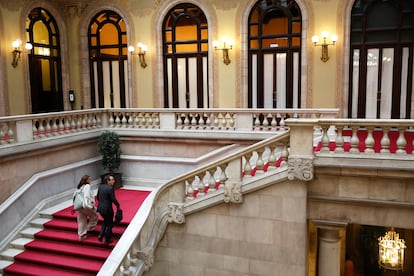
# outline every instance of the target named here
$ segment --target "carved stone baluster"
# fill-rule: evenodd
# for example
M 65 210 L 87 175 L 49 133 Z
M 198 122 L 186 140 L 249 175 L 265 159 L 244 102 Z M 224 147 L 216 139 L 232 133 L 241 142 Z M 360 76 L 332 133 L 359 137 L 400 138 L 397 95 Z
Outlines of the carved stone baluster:
M 398 127 L 399 135 L 399 136 L 396 142 L 397 146 L 396 154 L 406 154 L 405 145 L 406 147 L 406 140 L 404 135 L 405 131 L 406 130 L 402 127 Z
M 121 118 L 122 114 L 120 113 L 116 115 L 115 122 L 115 127 L 120 128 L 122 126 L 122 122 Z
M 230 129 L 234 130 L 235 128 L 235 114 L 231 114 L 230 112 L 229 117 L 229 129 Z
M 267 114 L 269 115 L 263 116 L 263 129 L 268 130 L 269 123 L 268 120 L 268 116 L 271 114 Z
M 124 114 L 120 114 L 122 115 L 121 126 L 123 128 L 129 127 L 128 126 L 127 114 L 125 112 Z
M 260 130 L 260 114 L 255 114 L 254 127 L 255 130 Z
M 87 124 L 88 126 L 87 121 L 87 115 L 85 115 L 81 117 L 82 121 L 81 122 L 81 130 L 86 130 L 87 128 Z
M 366 150 L 365 148 L 365 153 L 370 154 L 376 153 L 375 152 L 373 148 L 375 141 L 373 137 L 373 131 L 374 127 L 372 126 L 368 126 L 367 129 L 368 134 L 365 140 Z
M 50 121 L 48 120 L 44 121 L 46 122 L 46 137 L 51 137 L 52 135 L 51 131 L 52 127 L 51 128 Z
M 138 128 L 142 128 L 144 126 L 145 120 L 143 114 L 140 112 L 137 116 L 137 122 Z
M 184 122 L 184 128 L 187 129 L 189 128 L 190 122 L 189 117 L 188 119 L 189 114 L 184 114 L 185 117 Z
M 213 113 L 212 114 L 214 117 L 213 121 L 213 125 L 212 129 L 218 129 L 219 125 L 219 120 L 218 118 L 219 114 Z
M 181 115 L 177 114 L 176 115 L 176 119 L 177 117 L 176 122 L 176 129 L 181 129 L 182 127 L 182 120 Z
M 205 123 L 204 118 L 205 114 L 204 113 L 200 113 L 199 116 L 199 122 L 198 124 L 200 129 L 205 129 Z
M 15 143 L 15 137 L 14 132 L 11 126 L 9 124 L 7 133 L 8 139 L 8 141 L 6 141 L 10 144 L 11 143 Z
M 264 148 L 261 148 L 257 150 L 257 153 L 258 157 L 256 161 L 256 170 L 258 171 L 260 171 L 258 170 L 263 171 L 264 163 L 263 159 L 262 157 L 264 152 Z
M 289 157 L 288 146 L 286 141 L 284 145 L 283 144 L 283 149 L 281 155 L 282 161 L 280 165 L 280 167 L 285 166 L 287 165 L 288 155 Z
M 337 126 L 337 133 L 335 141 L 336 145 L 335 150 L 336 153 L 343 153 L 344 151 L 343 145 L 344 143 L 344 138 L 342 134 L 343 130 L 343 126 Z
M 5 134 L 2 128 L 0 126 L 0 144 L 6 144 L 5 138 Z
M 52 118 L 51 123 L 52 124 L 51 129 L 51 134 L 52 136 L 56 136 L 59 135 L 58 130 L 57 118 Z
M 32 122 L 33 126 L 32 130 L 33 136 L 33 138 L 34 140 L 39 138 L 39 132 L 37 126 L 36 128 L 36 123 L 38 123 L 34 121 Z
M 325 125 L 321 127 L 322 129 L 323 134 L 322 137 L 322 141 L 321 139 L 322 145 L 321 152 L 329 152 L 329 146 L 328 148 L 329 142 L 328 132 L 329 126 Z
M 66 117 L 65 120 L 64 126 L 65 130 L 66 135 L 67 134 L 71 132 L 71 128 L 70 117 Z
M 88 114 L 87 117 L 87 128 L 88 130 L 93 129 L 93 121 L 94 115 L 92 114 Z
M 39 134 L 39 138 L 44 138 L 45 136 L 45 130 L 43 125 L 43 121 L 39 121 L 39 129 L 38 127 Z
M 220 186 L 219 184 L 218 189 L 223 189 L 225 184 L 228 179 L 227 175 L 226 174 L 226 169 L 228 166 L 227 162 L 226 164 L 222 164 L 219 166 L 221 170 L 220 176 L 219 181 L 220 179 Z
M 245 165 L 244 170 L 245 176 L 250 176 L 252 169 L 251 165 L 250 164 L 250 160 L 252 156 L 252 153 L 248 153 L 244 156 L 245 160 Z
M 129 124 L 131 128 L 136 128 L 137 121 L 136 118 L 136 113 L 134 112 L 132 113 L 131 114 L 129 120 Z
M 146 116 L 145 116 L 147 120 L 146 128 L 148 128 L 152 127 L 153 123 L 153 119 L 150 114 L 146 114 Z
M 390 144 L 390 140 L 388 134 L 390 128 L 386 126 L 382 128 L 383 135 L 381 139 L 381 148 L 380 153 L 387 154 L 391 153 L 390 152 L 389 148 Z
M 189 115 L 191 119 L 191 127 L 192 129 L 196 129 L 197 127 L 197 121 L 196 116 L 198 115 L 194 114 L 190 113 L 192 114 L 189 114 Z
M 160 123 L 159 114 L 157 113 L 153 113 L 153 128 L 159 129 L 160 127 Z
M 272 114 L 271 126 L 272 130 L 276 130 L 277 126 L 277 124 L 276 115 L 274 114 Z
M 77 121 L 77 125 L 76 129 L 78 132 L 81 131 L 82 125 L 82 116 L 79 116 Z
M 63 134 L 65 131 L 65 127 L 64 123 L 65 119 L 63 116 L 61 119 L 60 117 L 59 124 L 59 134 Z
M 222 129 L 228 129 L 227 122 L 226 114 L 223 114 L 222 117 L 221 123 Z
M 279 125 L 282 129 L 283 128 L 285 127 L 285 116 L 282 115 L 280 120 Z
M 352 136 L 350 142 L 351 146 L 350 153 L 360 153 L 359 148 L 359 139 L 357 134 L 358 134 L 359 127 L 357 126 L 351 126 L 352 132 Z
M 100 114 L 96 114 L 94 117 L 95 123 L 95 128 L 97 128 L 101 127 L 101 116 Z
M 212 115 L 210 114 L 206 114 L 206 119 L 207 117 L 206 122 L 207 129 L 208 128 L 213 129 L 214 127 L 212 124 L 212 123 L 211 119 L 210 119 Z
M 76 132 L 76 125 L 77 127 L 76 120 L 76 116 L 72 116 L 71 119 L 71 132 Z
M 215 177 L 215 169 L 211 169 L 208 171 L 209 177 L 208 179 L 209 191 L 214 191 L 215 189 L 216 182 Z
M 275 168 L 276 160 L 275 150 L 276 146 L 274 145 L 270 145 L 269 148 L 270 152 L 269 155 L 268 164 L 269 162 L 268 170 L 274 169 Z
M 113 113 L 109 113 L 109 114 L 108 118 L 109 116 L 109 121 L 108 123 L 110 128 L 113 128 L 114 126 L 114 115 Z
M 205 196 L 206 195 L 205 192 L 205 188 L 203 180 L 203 176 L 200 174 L 201 175 L 197 175 L 194 179 L 194 182 L 196 182 L 198 177 L 198 191 L 199 191 L 197 195 L 197 198 L 201 198 Z
M 187 196 L 185 200 L 188 202 L 189 201 L 195 200 L 194 199 L 194 191 L 192 186 L 191 183 L 186 180 L 185 182 L 186 190 L 186 194 Z

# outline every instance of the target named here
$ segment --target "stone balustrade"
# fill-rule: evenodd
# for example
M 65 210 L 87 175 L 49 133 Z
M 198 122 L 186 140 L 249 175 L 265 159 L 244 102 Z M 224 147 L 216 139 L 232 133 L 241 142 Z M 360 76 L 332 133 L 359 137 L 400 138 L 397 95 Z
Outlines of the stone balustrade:
M 156 109 L 91 109 L 87 110 L 71 111 L 0 117 L 0 146 L 10 144 L 50 138 L 100 128 L 125 128 L 138 130 L 145 129 L 207 131 L 248 131 L 275 132 L 286 129 L 285 119 L 290 118 L 335 118 L 338 113 L 338 109 L 275 109 L 269 110 L 261 109 Z
M 364 120 L 335 119 L 331 120 L 320 120 L 317 122 L 318 126 L 317 132 L 319 133 L 321 139 L 315 146 L 315 152 L 320 153 L 331 153 L 370 154 L 384 154 L 382 155 L 393 154 L 402 155 L 413 154 L 414 128 L 414 120 Z

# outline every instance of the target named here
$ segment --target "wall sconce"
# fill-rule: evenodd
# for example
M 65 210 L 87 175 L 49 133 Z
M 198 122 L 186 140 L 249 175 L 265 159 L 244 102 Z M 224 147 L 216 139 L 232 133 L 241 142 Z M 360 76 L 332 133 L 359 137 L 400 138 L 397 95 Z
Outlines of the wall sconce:
M 379 238 L 379 257 L 378 262 L 379 266 L 385 269 L 390 270 L 402 270 L 404 263 L 404 249 L 406 248 L 405 241 L 399 238 L 399 234 L 396 233 L 393 228 L 391 230 L 386 232 L 385 236 Z
M 22 43 L 20 39 L 16 39 L 16 40 L 12 42 L 12 47 L 15 49 L 12 51 L 13 57 L 12 65 L 15 69 L 16 68 L 20 59 L 21 53 L 20 47 Z M 33 47 L 31 43 L 27 42 L 25 45 L 25 49 L 27 50 L 31 50 Z
M 138 49 L 137 53 L 133 52 L 135 51 L 134 45 L 133 47 L 132 45 L 128 47 L 128 51 L 132 54 L 130 55 L 138 55 L 139 57 L 139 61 L 142 68 L 146 68 L 147 66 L 145 59 L 145 55 L 148 50 L 148 46 L 140 42 L 139 41 L 137 45 Z
M 230 40 L 229 40 L 225 37 L 223 37 L 222 40 L 223 47 L 219 48 L 218 49 L 219 43 L 220 42 L 216 40 L 212 42 L 215 50 L 221 50 L 223 54 L 223 63 L 227 65 L 231 63 L 231 61 L 229 58 L 229 50 L 231 50 L 234 44 L 234 41 Z
M 322 32 L 323 43 L 321 44 L 317 44 L 318 40 L 319 42 L 319 37 L 315 35 L 315 36 L 312 37 L 312 41 L 315 47 L 316 46 L 321 46 L 322 48 L 322 54 L 321 59 L 323 62 L 327 62 L 329 59 L 328 51 L 328 47 L 329 45 L 333 45 L 334 46 L 338 39 L 338 36 L 335 34 L 331 35 L 331 39 L 332 43 L 329 44 L 325 42 L 328 36 L 328 34 L 325 30 L 324 32 Z

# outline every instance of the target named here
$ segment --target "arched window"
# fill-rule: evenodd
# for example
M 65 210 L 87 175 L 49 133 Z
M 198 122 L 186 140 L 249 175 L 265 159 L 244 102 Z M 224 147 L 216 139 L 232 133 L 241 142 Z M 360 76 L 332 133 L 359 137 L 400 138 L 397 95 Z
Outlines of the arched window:
M 27 42 L 31 43 L 33 47 L 29 55 L 30 84 L 31 92 L 32 113 L 59 111 L 63 110 L 63 94 L 62 90 L 60 42 L 59 31 L 55 20 L 49 12 L 39 7 L 32 10 L 26 19 L 26 26 Z
M 353 118 L 411 118 L 412 114 L 413 72 L 414 24 L 414 1 L 410 0 L 356 0 L 353 6 L 351 17 L 350 52 L 350 69 L 349 76 L 350 80 L 348 108 L 348 117 Z
M 301 55 L 300 57 L 302 20 L 301 12 L 295 1 L 291 0 L 259 0 L 253 7 L 249 15 L 248 44 L 248 66 L 249 70 L 248 79 L 248 104 L 249 108 L 300 108 L 300 69 Z
M 164 20 L 163 25 L 163 40 L 164 84 L 164 107 L 179 108 L 205 108 L 209 107 L 208 83 L 207 71 L 208 73 L 208 26 L 206 17 L 200 8 L 192 4 L 184 3 L 176 6 L 169 11 Z
M 105 10 L 96 15 L 91 21 L 88 30 L 89 51 L 90 63 L 91 93 L 91 107 L 121 107 L 123 108 L 128 106 L 128 100 L 127 93 L 128 89 L 127 66 L 127 37 L 126 24 L 119 14 L 113 11 Z

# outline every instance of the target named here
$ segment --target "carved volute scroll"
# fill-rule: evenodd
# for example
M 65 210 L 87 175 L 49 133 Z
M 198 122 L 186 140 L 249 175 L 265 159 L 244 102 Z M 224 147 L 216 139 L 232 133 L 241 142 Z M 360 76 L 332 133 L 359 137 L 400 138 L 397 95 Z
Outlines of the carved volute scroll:
M 185 223 L 185 216 L 183 210 L 183 204 L 181 203 L 169 203 L 168 206 L 169 211 L 168 218 L 168 222 L 170 223 L 175 222 L 173 223 L 181 224 Z
M 227 203 L 242 203 L 243 201 L 243 196 L 241 190 L 241 183 L 236 183 L 230 184 L 232 183 L 226 183 L 224 190 L 224 202 Z
M 291 180 L 298 179 L 304 181 L 309 181 L 313 179 L 313 160 L 308 158 L 295 158 L 289 157 L 288 162 L 288 179 Z

